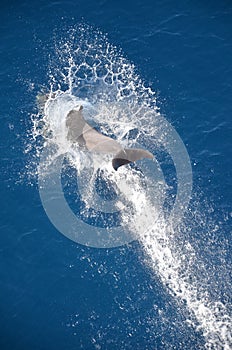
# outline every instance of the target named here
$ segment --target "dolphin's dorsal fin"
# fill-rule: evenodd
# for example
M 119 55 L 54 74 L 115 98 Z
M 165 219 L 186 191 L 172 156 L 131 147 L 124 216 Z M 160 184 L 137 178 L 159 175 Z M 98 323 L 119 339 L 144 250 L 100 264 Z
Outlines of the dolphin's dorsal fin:
M 153 155 L 148 151 L 143 149 L 131 148 L 133 149 L 125 149 L 116 154 L 112 161 L 112 165 L 115 170 L 117 170 L 120 166 L 134 162 L 141 159 L 146 158 L 153 159 Z

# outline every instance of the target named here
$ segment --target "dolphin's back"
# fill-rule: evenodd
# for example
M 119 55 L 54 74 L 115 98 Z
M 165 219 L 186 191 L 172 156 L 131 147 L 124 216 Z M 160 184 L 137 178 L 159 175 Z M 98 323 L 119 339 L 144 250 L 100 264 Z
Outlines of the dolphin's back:
M 66 119 L 66 125 L 68 129 L 68 133 L 67 137 L 71 142 L 80 144 L 78 146 L 84 147 L 88 150 L 93 152 L 109 154 L 112 153 L 114 154 L 118 152 L 122 149 L 121 145 L 116 141 L 111 138 L 104 135 L 95 130 L 95 129 L 86 122 L 82 114 L 82 106 L 80 106 L 79 109 L 74 109 L 69 112 Z
M 140 149 L 123 149 L 121 145 L 115 140 L 102 134 L 97 131 L 91 126 L 86 122 L 82 114 L 83 106 L 77 106 L 68 113 L 66 119 L 66 124 L 68 131 L 67 138 L 73 143 L 78 143 L 79 146 L 84 148 L 92 152 L 108 154 L 113 154 L 115 155 L 112 161 L 112 167 L 116 170 L 121 166 L 129 163 L 134 162 L 143 158 L 148 158 L 153 159 L 153 155 L 146 150 Z

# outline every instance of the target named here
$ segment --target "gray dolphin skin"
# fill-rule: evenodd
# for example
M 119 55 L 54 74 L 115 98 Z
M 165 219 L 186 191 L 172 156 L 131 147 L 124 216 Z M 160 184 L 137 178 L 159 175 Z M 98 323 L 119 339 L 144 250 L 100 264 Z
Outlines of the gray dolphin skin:
M 128 149 L 124 148 L 115 140 L 102 134 L 97 131 L 86 122 L 84 118 L 82 113 L 83 107 L 82 105 L 78 105 L 70 111 L 67 115 L 66 120 L 66 124 L 68 131 L 67 137 L 72 143 L 76 143 L 82 148 L 94 153 L 111 154 L 113 155 L 112 164 L 113 168 L 117 171 L 120 166 L 145 158 L 153 159 L 153 155 L 149 151 L 141 149 L 134 148 Z

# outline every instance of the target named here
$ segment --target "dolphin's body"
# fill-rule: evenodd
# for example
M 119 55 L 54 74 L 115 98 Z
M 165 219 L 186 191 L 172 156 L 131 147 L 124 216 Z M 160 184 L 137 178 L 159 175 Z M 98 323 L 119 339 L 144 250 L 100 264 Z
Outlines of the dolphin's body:
M 86 122 L 82 114 L 83 106 L 78 105 L 67 114 L 66 120 L 66 124 L 68 131 L 67 137 L 72 143 L 76 143 L 82 148 L 86 149 L 91 152 L 107 154 L 111 154 L 114 155 L 112 162 L 112 167 L 116 170 L 121 166 L 129 163 L 134 162 L 143 158 L 148 158 L 153 159 L 153 155 L 149 151 L 141 149 L 131 148 L 133 149 L 125 149 L 115 140 L 102 134 L 97 131 Z

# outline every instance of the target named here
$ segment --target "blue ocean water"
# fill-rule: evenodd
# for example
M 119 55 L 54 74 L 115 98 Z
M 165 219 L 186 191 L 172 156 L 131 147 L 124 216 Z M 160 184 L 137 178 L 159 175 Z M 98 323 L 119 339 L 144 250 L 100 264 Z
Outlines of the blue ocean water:
M 79 1 L 1 2 L 1 72 L 1 199 L 2 203 L 0 261 L 1 265 L 0 274 L 1 349 L 126 349 L 229 349 L 231 345 L 229 334 L 223 338 L 223 328 L 231 318 L 231 165 L 232 27 L 232 6 L 230 1 L 213 2 L 187 1 L 114 1 Z M 178 233 L 179 246 L 175 254 L 185 255 L 187 243 L 195 249 L 199 263 L 189 276 L 188 292 L 195 281 L 199 290 L 207 290 L 208 306 L 214 318 L 215 337 L 198 318 L 195 323 L 185 321 L 198 316 L 191 316 L 191 307 L 183 300 L 178 299 L 172 289 L 164 283 L 166 277 L 148 263 L 141 245 L 137 241 L 119 248 L 107 249 L 96 249 L 79 245 L 69 240 L 58 232 L 46 215 L 40 200 L 36 177 L 32 179 L 28 174 L 28 169 L 36 171 L 32 154 L 24 152 L 31 141 L 29 134 L 32 128 L 31 115 L 36 112 L 36 96 L 44 86 L 49 87 L 49 63 L 54 53 L 54 47 L 64 40 L 68 31 L 81 23 L 86 24 L 107 34 L 108 40 L 133 64 L 141 79 L 157 93 L 157 103 L 162 113 L 175 128 L 185 144 L 190 157 L 193 170 L 193 194 L 188 217 L 182 233 Z M 216 301 L 224 303 L 225 309 L 215 311 L 212 305 Z M 199 310 L 207 302 L 199 296 Z

